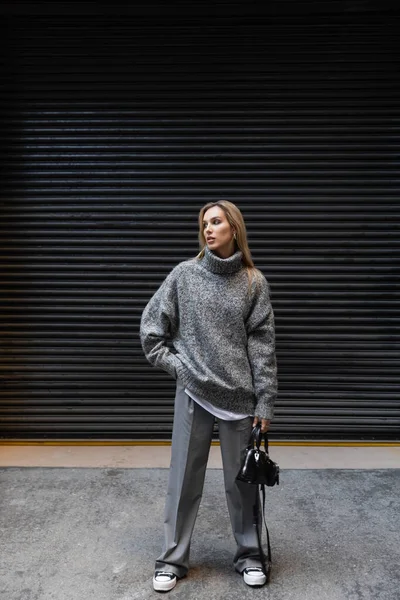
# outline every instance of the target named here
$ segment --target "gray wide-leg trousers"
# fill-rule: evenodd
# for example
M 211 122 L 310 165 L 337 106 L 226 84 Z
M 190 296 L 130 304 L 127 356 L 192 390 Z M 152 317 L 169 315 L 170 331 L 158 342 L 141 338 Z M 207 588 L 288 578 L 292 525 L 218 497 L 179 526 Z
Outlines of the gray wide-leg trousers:
M 207 462 L 210 448 L 215 417 L 199 405 L 185 393 L 183 384 L 178 380 L 176 389 L 171 461 L 165 510 L 164 529 L 165 538 L 161 556 L 156 561 L 155 570 L 162 570 L 174 573 L 178 577 L 184 577 L 188 571 L 191 538 L 202 494 Z M 227 503 L 234 537 L 237 544 L 237 550 L 233 560 L 235 569 L 241 573 L 246 567 L 261 567 L 256 531 L 253 522 L 253 508 L 256 497 L 256 487 L 235 480 L 240 467 L 244 449 L 246 448 L 252 427 L 252 416 L 236 421 L 219 420 L 219 432 Z

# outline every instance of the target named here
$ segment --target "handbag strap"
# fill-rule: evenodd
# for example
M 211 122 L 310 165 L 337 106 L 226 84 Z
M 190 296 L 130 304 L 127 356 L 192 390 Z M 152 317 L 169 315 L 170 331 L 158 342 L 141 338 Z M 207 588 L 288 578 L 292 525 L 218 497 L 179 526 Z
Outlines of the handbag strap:
M 268 436 L 267 432 L 261 433 L 261 424 L 257 422 L 257 424 L 252 430 L 249 440 L 247 448 L 249 450 L 254 447 L 254 442 L 258 450 L 259 450 L 263 440 L 264 440 L 264 444 L 266 453 L 269 454 L 269 443 Z
M 259 526 L 259 504 L 260 506 L 259 488 L 257 484 L 256 489 L 256 496 L 255 503 L 253 508 L 253 512 L 254 522 L 256 529 L 258 543 L 260 559 L 263 571 L 266 576 L 268 581 L 270 570 L 266 565 L 265 558 L 265 554 L 262 547 L 261 538 L 261 534 Z M 269 565 L 272 563 L 272 555 L 271 550 L 269 533 L 265 517 L 265 485 L 260 483 L 260 487 L 262 494 L 263 501 L 262 504 L 262 519 L 264 522 L 267 538 L 267 546 L 268 552 L 267 557 Z
M 269 445 L 268 436 L 267 432 L 264 432 L 263 436 L 265 449 L 266 453 L 269 454 Z
M 262 436 L 260 426 L 258 423 L 252 430 L 249 439 L 247 449 L 250 450 L 255 447 L 254 446 L 254 442 L 255 443 L 258 450 L 260 449 L 260 446 L 262 442 Z
M 262 511 L 265 528 L 267 537 L 268 558 L 268 562 L 272 562 L 271 548 L 270 544 L 270 540 L 268 528 L 266 523 L 265 514 L 265 486 L 266 485 L 262 484 L 260 486 L 261 488 L 263 500 L 263 507 Z

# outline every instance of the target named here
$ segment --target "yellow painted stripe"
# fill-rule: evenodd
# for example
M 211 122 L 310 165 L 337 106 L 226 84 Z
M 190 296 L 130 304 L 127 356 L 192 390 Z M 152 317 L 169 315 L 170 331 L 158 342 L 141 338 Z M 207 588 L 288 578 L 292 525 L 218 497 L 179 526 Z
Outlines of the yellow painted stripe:
M 123 441 L 89 440 L 10 440 L 0 440 L 0 446 L 80 446 L 84 447 L 91 446 L 171 446 L 171 441 Z M 269 446 L 286 446 L 291 447 L 296 446 L 337 447 L 400 447 L 400 441 L 386 442 L 362 441 L 270 441 Z M 220 445 L 218 441 L 213 441 L 211 445 L 216 446 Z

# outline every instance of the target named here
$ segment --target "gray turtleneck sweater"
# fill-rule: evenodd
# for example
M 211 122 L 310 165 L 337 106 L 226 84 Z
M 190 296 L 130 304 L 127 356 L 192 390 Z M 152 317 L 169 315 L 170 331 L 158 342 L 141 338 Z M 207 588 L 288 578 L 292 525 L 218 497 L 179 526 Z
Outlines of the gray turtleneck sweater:
M 142 347 L 147 358 L 152 365 L 162 368 L 175 378 L 179 378 L 190 391 L 204 398 L 217 407 L 235 412 L 271 419 L 277 391 L 277 372 L 275 352 L 274 318 L 267 281 L 260 271 L 253 277 L 250 288 L 247 271 L 242 262 L 242 253 L 238 251 L 228 259 L 221 259 L 206 247 L 203 259 L 196 258 L 179 263 L 171 272 L 146 306 L 142 314 L 140 331 Z M 169 340 L 175 351 L 167 346 Z

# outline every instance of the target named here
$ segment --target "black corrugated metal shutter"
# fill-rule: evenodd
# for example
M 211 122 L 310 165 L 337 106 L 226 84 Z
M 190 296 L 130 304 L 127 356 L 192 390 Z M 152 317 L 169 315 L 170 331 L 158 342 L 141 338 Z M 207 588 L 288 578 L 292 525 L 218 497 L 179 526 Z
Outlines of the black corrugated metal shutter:
M 254 259 L 271 283 L 276 318 L 280 392 L 272 433 L 274 437 L 355 438 L 393 439 L 399 435 L 399 158 L 399 10 L 387 2 L 289 2 L 271 3 L 266 14 L 257 3 L 190 7 L 183 3 L 169 6 L 101 7 L 94 4 L 4 3 L 2 9 L 2 52 L 1 117 L 3 121 L 1 209 L 1 426 L 3 437 L 168 438 L 171 432 L 174 381 L 145 363 L 138 337 L 139 318 L 146 302 L 175 264 L 196 254 L 196 217 L 204 202 L 226 197 L 239 205 L 246 217 Z

